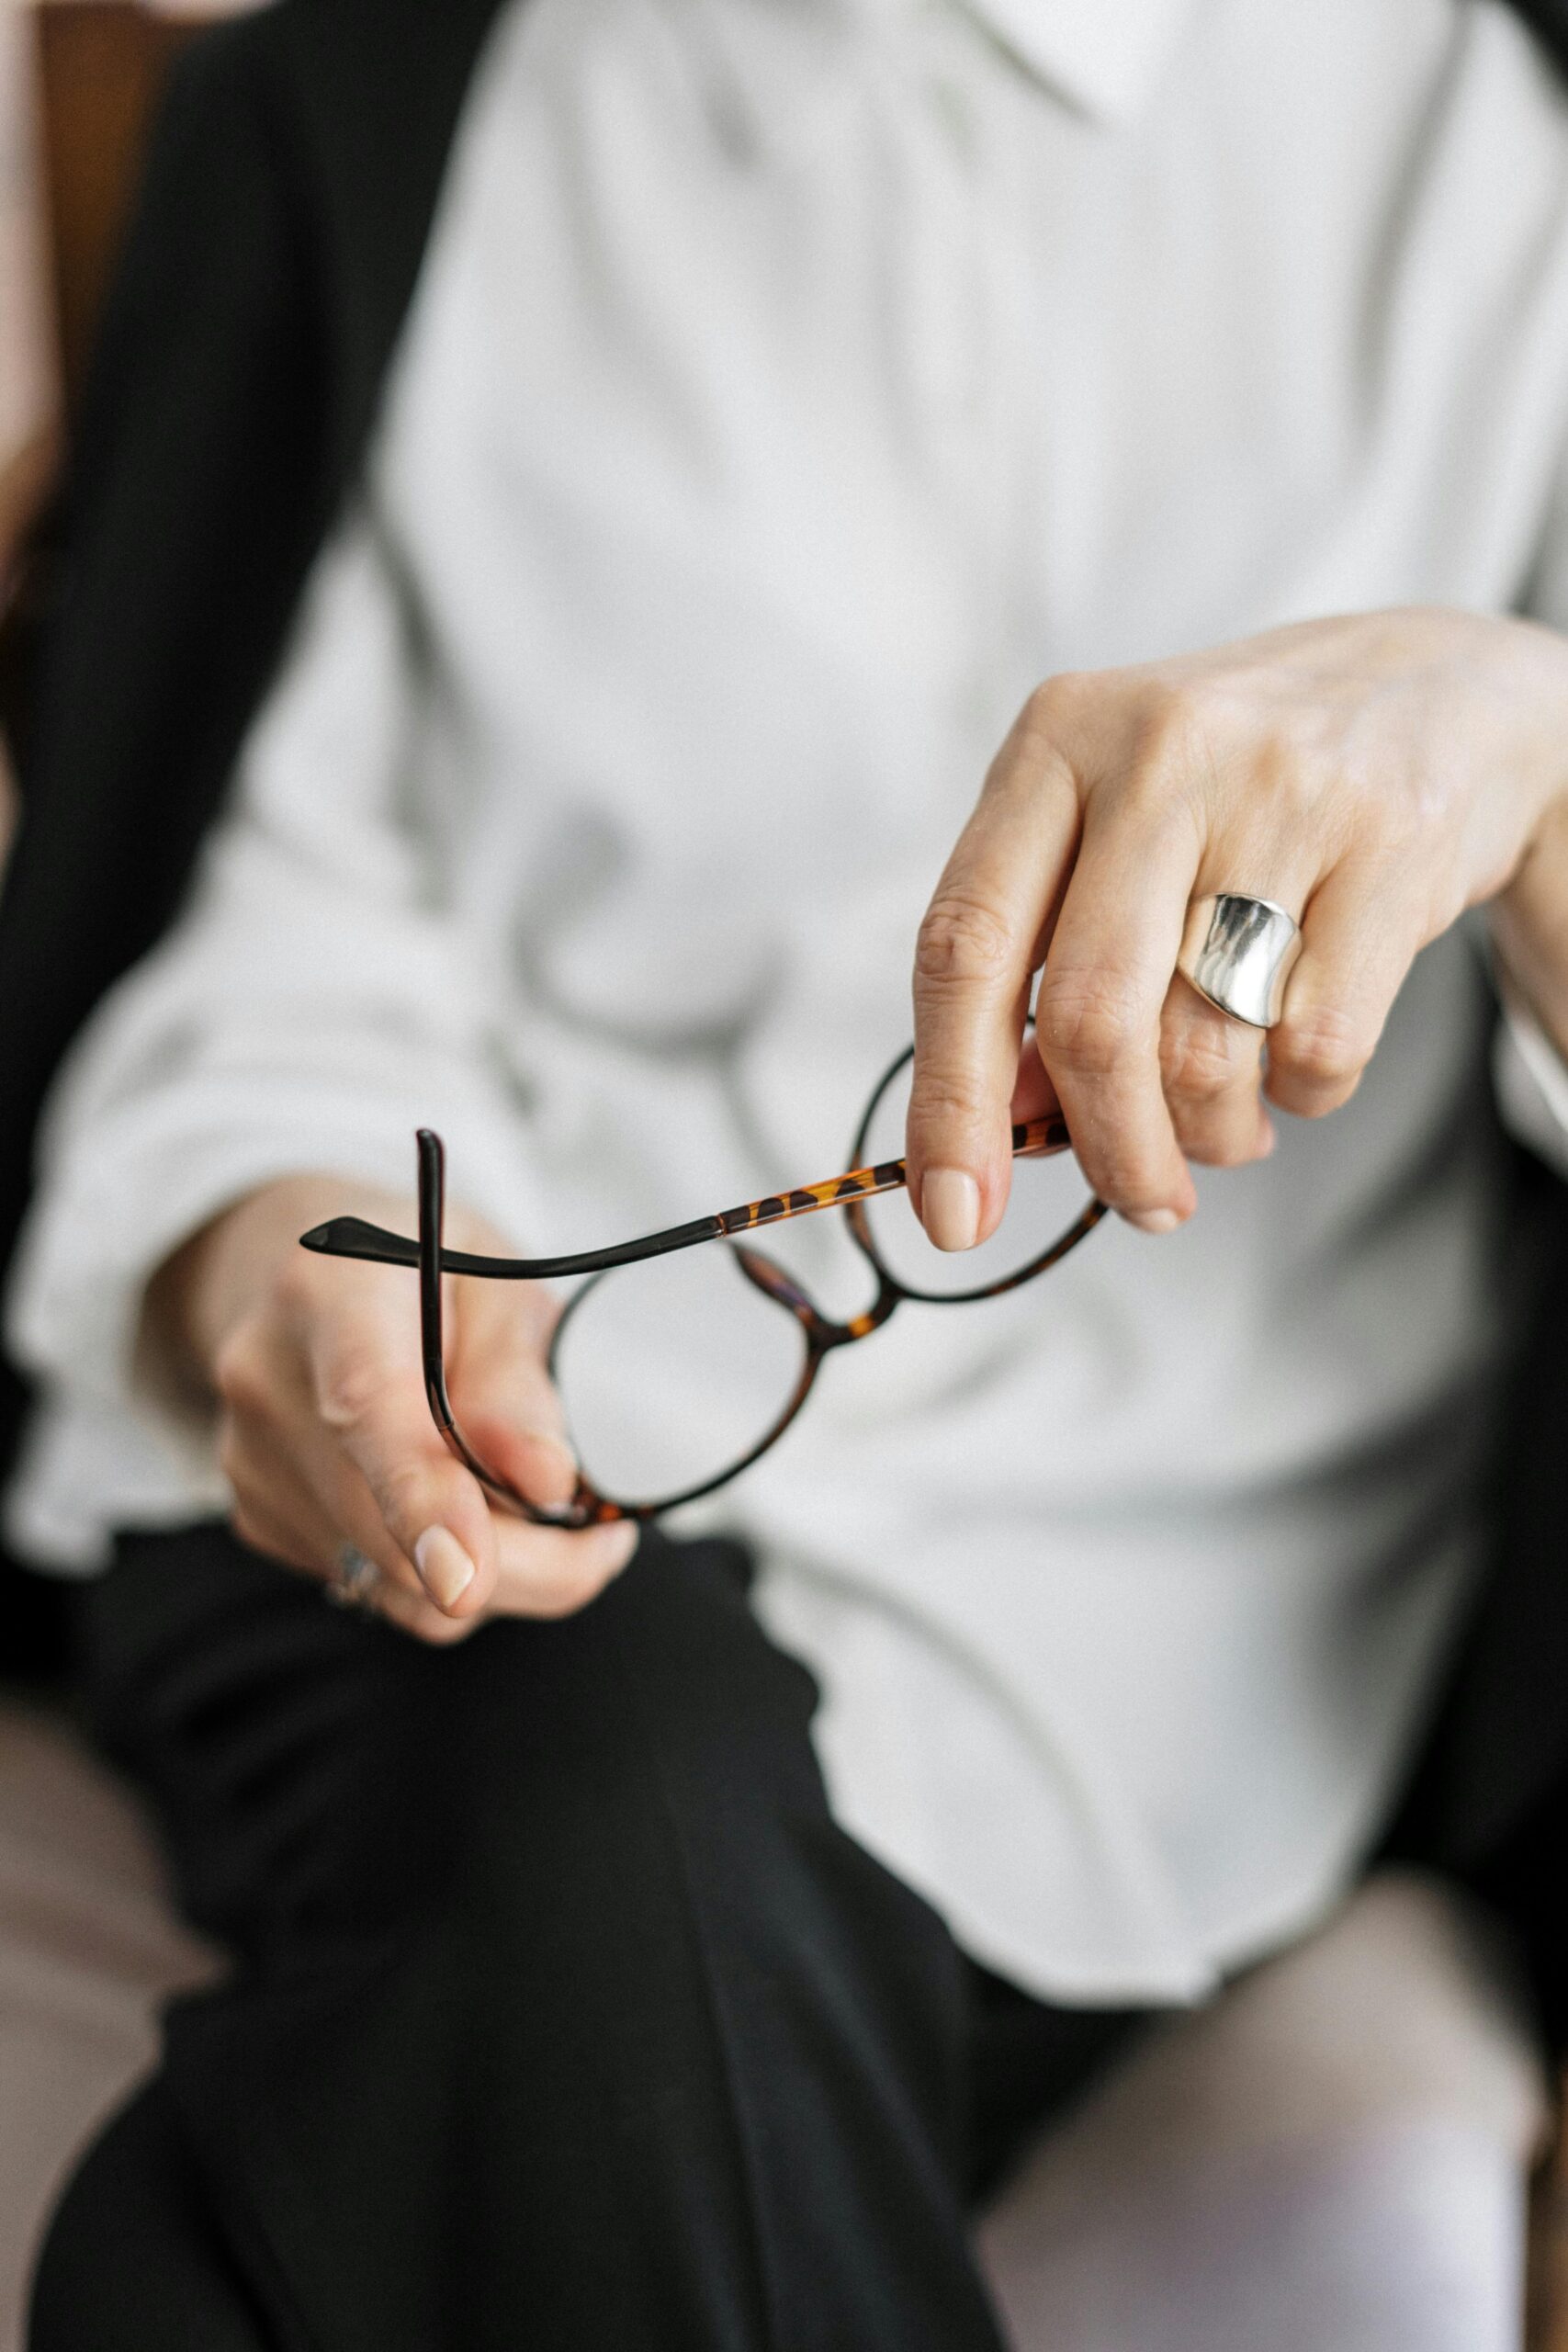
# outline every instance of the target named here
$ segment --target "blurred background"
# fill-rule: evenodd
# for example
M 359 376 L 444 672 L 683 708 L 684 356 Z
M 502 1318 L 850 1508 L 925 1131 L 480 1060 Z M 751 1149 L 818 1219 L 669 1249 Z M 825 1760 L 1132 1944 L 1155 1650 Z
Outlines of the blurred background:
M 256 0 L 0 0 L 0 610 L 10 616 L 26 594 L 27 549 L 62 457 L 64 417 L 83 373 L 96 311 L 131 192 L 155 95 L 175 49 L 197 26 Z M 14 807 L 8 761 L 0 741 L 0 843 Z M 7 701 L 12 714 L 18 687 L 13 677 Z

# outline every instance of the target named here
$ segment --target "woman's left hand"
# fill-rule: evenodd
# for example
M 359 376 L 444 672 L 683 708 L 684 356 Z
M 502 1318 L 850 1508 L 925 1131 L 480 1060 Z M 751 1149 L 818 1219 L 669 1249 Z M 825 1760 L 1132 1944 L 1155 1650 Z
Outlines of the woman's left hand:
M 998 755 L 923 921 L 915 962 L 916 1057 L 908 1141 L 911 1192 L 933 1242 L 960 1249 L 995 1230 L 1009 1194 L 1009 1109 L 1020 1082 L 1019 1046 L 1033 973 L 1042 967 L 1035 1034 L 1046 1083 L 1064 1110 L 1086 1178 L 1103 1199 L 1145 1230 L 1172 1230 L 1196 1205 L 1189 1160 L 1229 1166 L 1264 1156 L 1273 1137 L 1263 1097 L 1289 1113 L 1316 1117 L 1346 1102 L 1375 1049 L 1389 1009 L 1416 955 L 1472 904 L 1499 898 L 1499 933 L 1511 964 L 1561 1043 L 1568 1019 L 1568 639 L 1522 620 L 1414 608 L 1302 624 L 1201 654 L 1134 668 L 1056 677 L 1033 693 Z M 1228 891 L 1278 901 L 1299 918 L 1304 937 L 1278 1024 L 1265 1035 L 1211 1007 L 1175 970 L 1191 899 Z

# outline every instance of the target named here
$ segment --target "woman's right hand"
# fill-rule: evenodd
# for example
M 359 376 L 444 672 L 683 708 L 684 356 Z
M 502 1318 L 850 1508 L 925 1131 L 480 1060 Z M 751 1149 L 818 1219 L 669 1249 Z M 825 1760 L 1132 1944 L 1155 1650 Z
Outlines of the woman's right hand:
M 492 1505 L 479 1483 L 445 1448 L 424 1400 L 414 1281 L 402 1271 L 317 1255 L 299 1248 L 299 1235 L 329 1216 L 351 1213 L 412 1233 L 416 1220 L 410 1202 L 338 1179 L 311 1175 L 276 1181 L 220 1215 L 165 1263 L 149 1289 L 144 1337 L 151 1362 L 163 1377 L 198 1387 L 218 1411 L 220 1463 L 233 1494 L 232 1524 L 246 1544 L 314 1577 L 329 1579 L 345 1543 L 359 1548 L 382 1573 L 372 1604 L 403 1629 L 432 1643 L 461 1639 L 491 1614 L 558 1617 L 586 1605 L 631 1558 L 638 1532 L 626 1521 L 570 1532 L 534 1525 Z M 542 1285 L 457 1283 L 447 1322 L 448 1376 L 460 1419 L 495 1470 L 542 1507 L 570 1500 L 577 1474 L 545 1361 L 558 1306 Z M 477 1219 L 449 1206 L 446 1232 L 456 1248 L 504 1253 L 509 1244 Z

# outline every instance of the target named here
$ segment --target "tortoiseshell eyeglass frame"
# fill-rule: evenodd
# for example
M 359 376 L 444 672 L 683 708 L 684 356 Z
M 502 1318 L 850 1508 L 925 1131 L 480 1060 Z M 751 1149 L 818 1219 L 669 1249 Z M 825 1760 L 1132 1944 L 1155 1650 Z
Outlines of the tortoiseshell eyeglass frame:
M 433 1418 L 450 1452 L 503 1504 L 534 1523 L 573 1530 L 622 1520 L 643 1521 L 716 1491 L 747 1469 L 776 1443 L 800 1412 L 827 1355 L 881 1329 L 903 1301 L 954 1306 L 998 1296 L 1021 1286 L 1056 1265 L 1105 1216 L 1105 1204 L 1091 1196 L 1077 1217 L 1031 1262 L 999 1281 L 959 1292 L 929 1293 L 906 1283 L 890 1271 L 878 1253 L 863 1208 L 866 1200 L 907 1186 L 904 1159 L 861 1166 L 878 1105 L 914 1055 L 910 1046 L 891 1064 L 872 1095 L 851 1150 L 856 1165 L 841 1175 L 767 1197 L 600 1250 L 544 1259 L 513 1259 L 467 1253 L 444 1248 L 445 1149 L 434 1130 L 417 1131 L 419 1237 L 413 1241 L 352 1216 L 330 1220 L 301 1236 L 301 1247 L 324 1254 L 415 1268 L 419 1273 L 423 1379 Z M 648 1502 L 606 1497 L 581 1475 L 571 1501 L 559 1507 L 538 1507 L 483 1462 L 465 1437 L 450 1402 L 445 1365 L 442 1288 L 443 1274 L 530 1282 L 591 1276 L 567 1305 L 553 1333 L 548 1366 L 553 1377 L 570 1316 L 600 1278 L 618 1268 L 722 1238 L 729 1241 L 742 1272 L 761 1293 L 795 1316 L 806 1337 L 802 1369 L 787 1404 L 763 1437 L 728 1468 L 697 1485 Z M 769 1257 L 738 1243 L 736 1237 L 761 1227 L 837 1207 L 844 1207 L 854 1240 L 877 1277 L 877 1293 L 869 1309 L 841 1324 L 826 1317 L 798 1283 Z M 1012 1156 L 1050 1156 L 1070 1146 L 1065 1121 L 1056 1114 L 1012 1125 Z

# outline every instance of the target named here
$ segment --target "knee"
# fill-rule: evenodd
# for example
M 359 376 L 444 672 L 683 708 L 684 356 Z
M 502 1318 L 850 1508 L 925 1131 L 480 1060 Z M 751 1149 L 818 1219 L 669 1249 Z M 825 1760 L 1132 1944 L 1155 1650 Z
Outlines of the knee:
M 624 1577 L 578 1616 L 555 1622 L 498 1619 L 461 1646 L 434 1650 L 375 1627 L 357 1651 L 351 1702 L 305 1725 L 290 1776 L 279 1773 L 256 1794 L 254 1836 L 243 1865 L 269 1907 L 266 1922 L 295 1946 L 425 1932 L 446 1919 L 484 1913 L 488 1936 L 505 1941 L 510 1917 L 534 1953 L 540 1919 L 580 1906 L 618 1869 L 626 1885 L 659 1863 L 675 1814 L 705 1843 L 734 1835 L 743 1813 L 747 1842 L 761 1850 L 780 1806 L 824 1808 L 807 1730 L 816 1690 L 806 1672 L 768 1643 L 747 1605 L 743 1555 L 717 1542 L 676 1546 L 652 1535 Z
M 1274 2336 L 1286 2351 L 1316 2342 L 1375 2342 L 1393 2352 L 1505 2352 L 1515 2343 L 1523 2294 L 1526 2186 L 1523 2164 L 1493 2133 L 1437 2112 L 1369 2120 L 1341 2137 L 1275 2151 L 1257 2167 L 1237 2202 L 1247 2225 L 1232 2251 L 1240 2276 L 1257 2284 L 1256 2315 L 1294 2313 Z
M 441 1712 L 457 1764 L 446 1776 L 448 1797 L 465 1819 L 468 1860 L 514 1875 L 528 1847 L 540 1868 L 592 1869 L 591 1852 L 618 1841 L 640 1850 L 678 1815 L 705 1841 L 739 1838 L 755 1851 L 766 1847 L 780 1814 L 824 1815 L 826 1806 L 808 1733 L 817 1690 L 806 1669 L 771 1645 L 750 1611 L 734 1546 L 714 1544 L 676 1546 L 653 1539 L 624 1577 L 578 1619 L 552 1624 L 500 1623 L 435 1666 L 454 1669 Z

